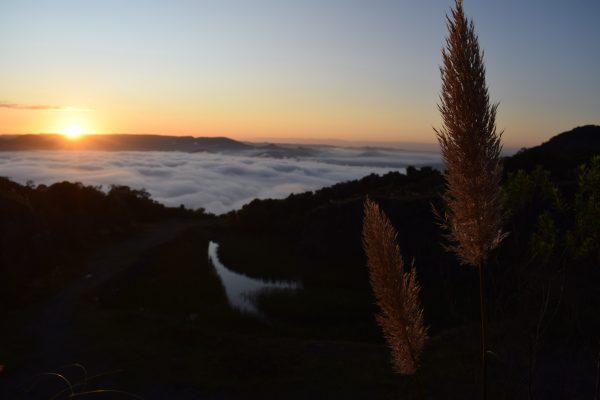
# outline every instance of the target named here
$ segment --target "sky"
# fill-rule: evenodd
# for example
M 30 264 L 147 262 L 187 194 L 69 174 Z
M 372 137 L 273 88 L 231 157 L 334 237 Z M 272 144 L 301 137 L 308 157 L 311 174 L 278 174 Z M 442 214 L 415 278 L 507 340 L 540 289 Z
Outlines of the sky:
M 148 133 L 201 136 L 226 136 L 241 140 L 401 142 L 431 143 L 436 140 L 432 128 L 441 125 L 437 106 L 440 84 L 441 50 L 446 33 L 445 16 L 453 2 L 448 0 L 176 0 L 164 1 L 0 0 L 0 133 Z M 491 100 L 500 102 L 497 124 L 507 147 L 533 146 L 578 125 L 600 124 L 600 0 L 464 0 L 466 14 L 474 20 L 485 57 Z

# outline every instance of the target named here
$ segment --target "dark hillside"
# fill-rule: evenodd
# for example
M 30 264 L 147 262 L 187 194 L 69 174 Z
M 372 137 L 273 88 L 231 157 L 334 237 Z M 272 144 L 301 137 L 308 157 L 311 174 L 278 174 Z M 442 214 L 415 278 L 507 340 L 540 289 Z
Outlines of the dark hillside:
M 590 159 L 594 154 L 600 154 L 600 126 L 596 125 L 586 125 L 564 132 L 553 137 L 548 141 L 540 145 L 527 149 L 521 151 L 511 157 L 506 158 L 504 161 L 505 170 L 510 171 L 515 171 L 520 169 L 533 170 L 537 165 L 549 170 L 554 174 L 564 175 L 570 172 L 574 168 Z
M 473 293 L 470 287 L 476 283 L 474 271 L 459 267 L 452 257 L 445 252 L 440 244 L 442 234 L 432 212 L 432 205 L 440 207 L 439 193 L 443 190 L 443 178 L 439 171 L 429 168 L 416 169 L 411 167 L 406 174 L 391 172 L 382 176 L 370 175 L 359 180 L 342 183 L 316 191 L 291 196 L 283 200 L 256 200 L 240 209 L 225 216 L 227 231 L 242 237 L 248 235 L 259 236 L 268 242 L 274 236 L 279 241 L 289 241 L 288 247 L 298 261 L 301 276 L 306 286 L 324 289 L 334 287 L 345 290 L 358 302 L 372 303 L 364 255 L 361 244 L 362 210 L 364 199 L 368 196 L 380 203 L 398 229 L 400 242 L 407 265 L 414 259 L 425 287 L 437 286 L 435 290 L 425 290 L 425 303 L 430 305 L 427 315 L 430 324 L 437 328 L 444 325 L 455 325 L 476 316 L 476 299 L 469 296 L 455 297 L 455 290 Z M 222 257 L 229 266 L 244 265 L 243 272 L 251 275 L 268 276 L 270 272 L 264 269 L 264 263 L 253 264 L 247 260 L 248 253 L 235 244 L 231 244 L 229 253 L 225 242 Z M 364 314 L 362 318 L 371 319 L 370 314 Z M 373 312 L 370 308 L 361 308 L 366 312 Z M 354 308 L 359 311 L 359 303 Z
M 406 175 L 394 172 L 381 176 L 371 175 L 355 181 L 341 183 L 321 190 L 294 195 L 282 200 L 257 200 L 225 216 L 227 231 L 242 237 L 248 235 L 266 240 L 276 237 L 279 242 L 287 240 L 294 258 L 294 273 L 301 275 L 306 285 L 318 287 L 341 287 L 371 302 L 365 259 L 361 244 L 362 214 L 363 201 L 368 196 L 380 203 L 398 230 L 399 242 L 407 264 L 414 258 L 422 285 L 427 319 L 435 331 L 478 319 L 476 269 L 460 267 L 454 257 L 443 249 L 444 233 L 432 211 L 432 205 L 440 210 L 443 181 L 441 173 L 429 168 L 409 168 Z M 590 162 L 600 127 L 583 127 L 557 136 L 545 144 L 505 159 L 506 171 L 503 189 L 507 212 L 506 229 L 510 234 L 498 251 L 491 255 L 490 278 L 494 312 L 500 316 L 513 318 L 522 311 L 533 313 L 536 306 L 517 305 L 519 301 L 539 301 L 540 284 L 555 291 L 566 264 L 575 262 L 581 275 L 574 282 L 585 276 L 591 281 L 596 280 L 594 250 L 587 252 L 585 257 L 577 258 L 573 249 L 586 243 L 597 243 L 585 235 L 598 235 L 596 225 L 584 225 L 579 221 L 594 220 L 593 189 L 581 187 L 578 166 Z M 265 264 L 248 262 L 252 255 L 233 244 L 225 243 L 222 257 L 230 266 L 243 265 L 242 271 L 250 275 L 269 276 L 272 272 L 263 268 Z M 561 148 L 573 150 L 573 155 L 559 152 Z M 594 176 L 595 167 L 590 166 L 588 176 Z M 570 168 L 568 174 L 553 168 Z M 533 268 L 532 263 L 546 266 Z M 527 296 L 538 296 L 535 300 Z
M 89 251 L 103 241 L 116 240 L 133 232 L 141 226 L 168 218 L 190 218 L 204 215 L 202 211 L 195 212 L 180 208 L 168 208 L 151 199 L 147 191 L 131 189 L 125 186 L 113 186 L 107 193 L 97 187 L 87 186 L 80 183 L 61 182 L 50 185 L 24 186 L 0 176 L 0 308 L 28 303 L 56 288 L 60 287 L 73 276 L 82 273 L 74 268 Z

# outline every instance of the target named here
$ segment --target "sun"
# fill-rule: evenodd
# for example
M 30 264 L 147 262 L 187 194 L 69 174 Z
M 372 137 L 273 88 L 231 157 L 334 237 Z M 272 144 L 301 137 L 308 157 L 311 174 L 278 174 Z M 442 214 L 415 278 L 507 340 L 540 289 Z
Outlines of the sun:
M 63 130 L 63 135 L 67 138 L 73 140 L 80 138 L 83 134 L 83 130 L 80 125 L 74 124 L 73 124 L 66 126 Z

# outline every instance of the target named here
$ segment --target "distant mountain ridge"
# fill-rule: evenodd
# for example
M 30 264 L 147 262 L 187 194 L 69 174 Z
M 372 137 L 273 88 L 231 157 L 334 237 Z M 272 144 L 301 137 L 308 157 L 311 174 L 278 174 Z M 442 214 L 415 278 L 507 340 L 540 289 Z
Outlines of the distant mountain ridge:
M 427 151 L 412 149 L 404 150 L 398 147 L 390 148 L 381 148 L 368 146 L 354 147 L 338 146 L 319 144 L 295 144 L 260 142 L 244 142 L 226 137 L 206 137 L 176 136 L 152 134 L 101 134 L 85 135 L 75 140 L 67 138 L 59 134 L 25 134 L 21 135 L 0 135 L 0 151 L 18 151 L 41 150 L 53 151 L 66 150 L 130 151 L 178 151 L 185 152 L 244 153 L 251 156 L 274 158 L 305 158 L 318 157 L 322 149 L 348 148 L 353 149 L 365 149 L 361 157 L 370 156 L 375 158 L 377 151 L 404 151 L 418 153 L 428 153 Z
M 58 134 L 28 134 L 23 135 L 0 137 L 0 151 L 54 150 L 90 150 L 113 151 L 174 151 L 195 152 L 232 151 L 252 149 L 253 146 L 225 137 L 204 137 L 180 136 L 124 134 L 90 135 L 86 135 L 74 141 Z
M 219 153 L 271 158 L 291 158 L 299 160 L 318 160 L 343 165 L 365 165 L 396 168 L 409 166 L 429 165 L 439 169 L 444 168 L 438 160 L 417 160 L 407 161 L 404 155 L 393 153 L 403 151 L 399 149 L 384 149 L 369 147 L 354 148 L 350 151 L 330 146 L 241 142 L 227 137 L 208 137 L 174 136 L 147 134 L 109 134 L 85 135 L 75 141 L 58 134 L 26 134 L 24 135 L 0 135 L 0 151 L 57 150 L 141 151 L 176 151 L 192 153 L 200 152 Z M 504 158 L 504 169 L 508 172 L 521 169 L 530 170 L 539 165 L 555 173 L 561 174 L 583 164 L 596 154 L 600 154 L 600 125 L 585 125 L 557 135 L 537 146 L 522 150 L 511 156 Z M 414 155 L 420 152 L 407 151 Z

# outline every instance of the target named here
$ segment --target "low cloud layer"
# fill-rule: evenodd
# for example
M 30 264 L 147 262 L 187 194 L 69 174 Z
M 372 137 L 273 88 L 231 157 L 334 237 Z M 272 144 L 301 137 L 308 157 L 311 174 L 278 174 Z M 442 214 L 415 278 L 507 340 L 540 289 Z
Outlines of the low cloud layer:
M 325 149 L 318 155 L 306 159 L 201 153 L 163 152 L 50 152 L 0 152 L 0 174 L 22 183 L 32 181 L 36 184 L 49 184 L 64 180 L 81 182 L 85 184 L 98 185 L 108 188 L 111 184 L 126 185 L 137 189 L 144 188 L 159 202 L 172 206 L 184 205 L 191 208 L 204 208 L 208 211 L 219 214 L 238 208 L 256 198 L 283 198 L 291 194 L 320 188 L 344 181 L 360 178 L 371 173 L 383 174 L 391 170 L 400 170 L 407 165 L 434 165 L 439 163 L 439 155 L 430 153 L 413 153 L 392 151 L 396 156 L 394 161 L 390 154 L 365 153 L 366 149 Z M 401 160 L 397 157 L 402 153 L 411 154 L 417 158 Z

